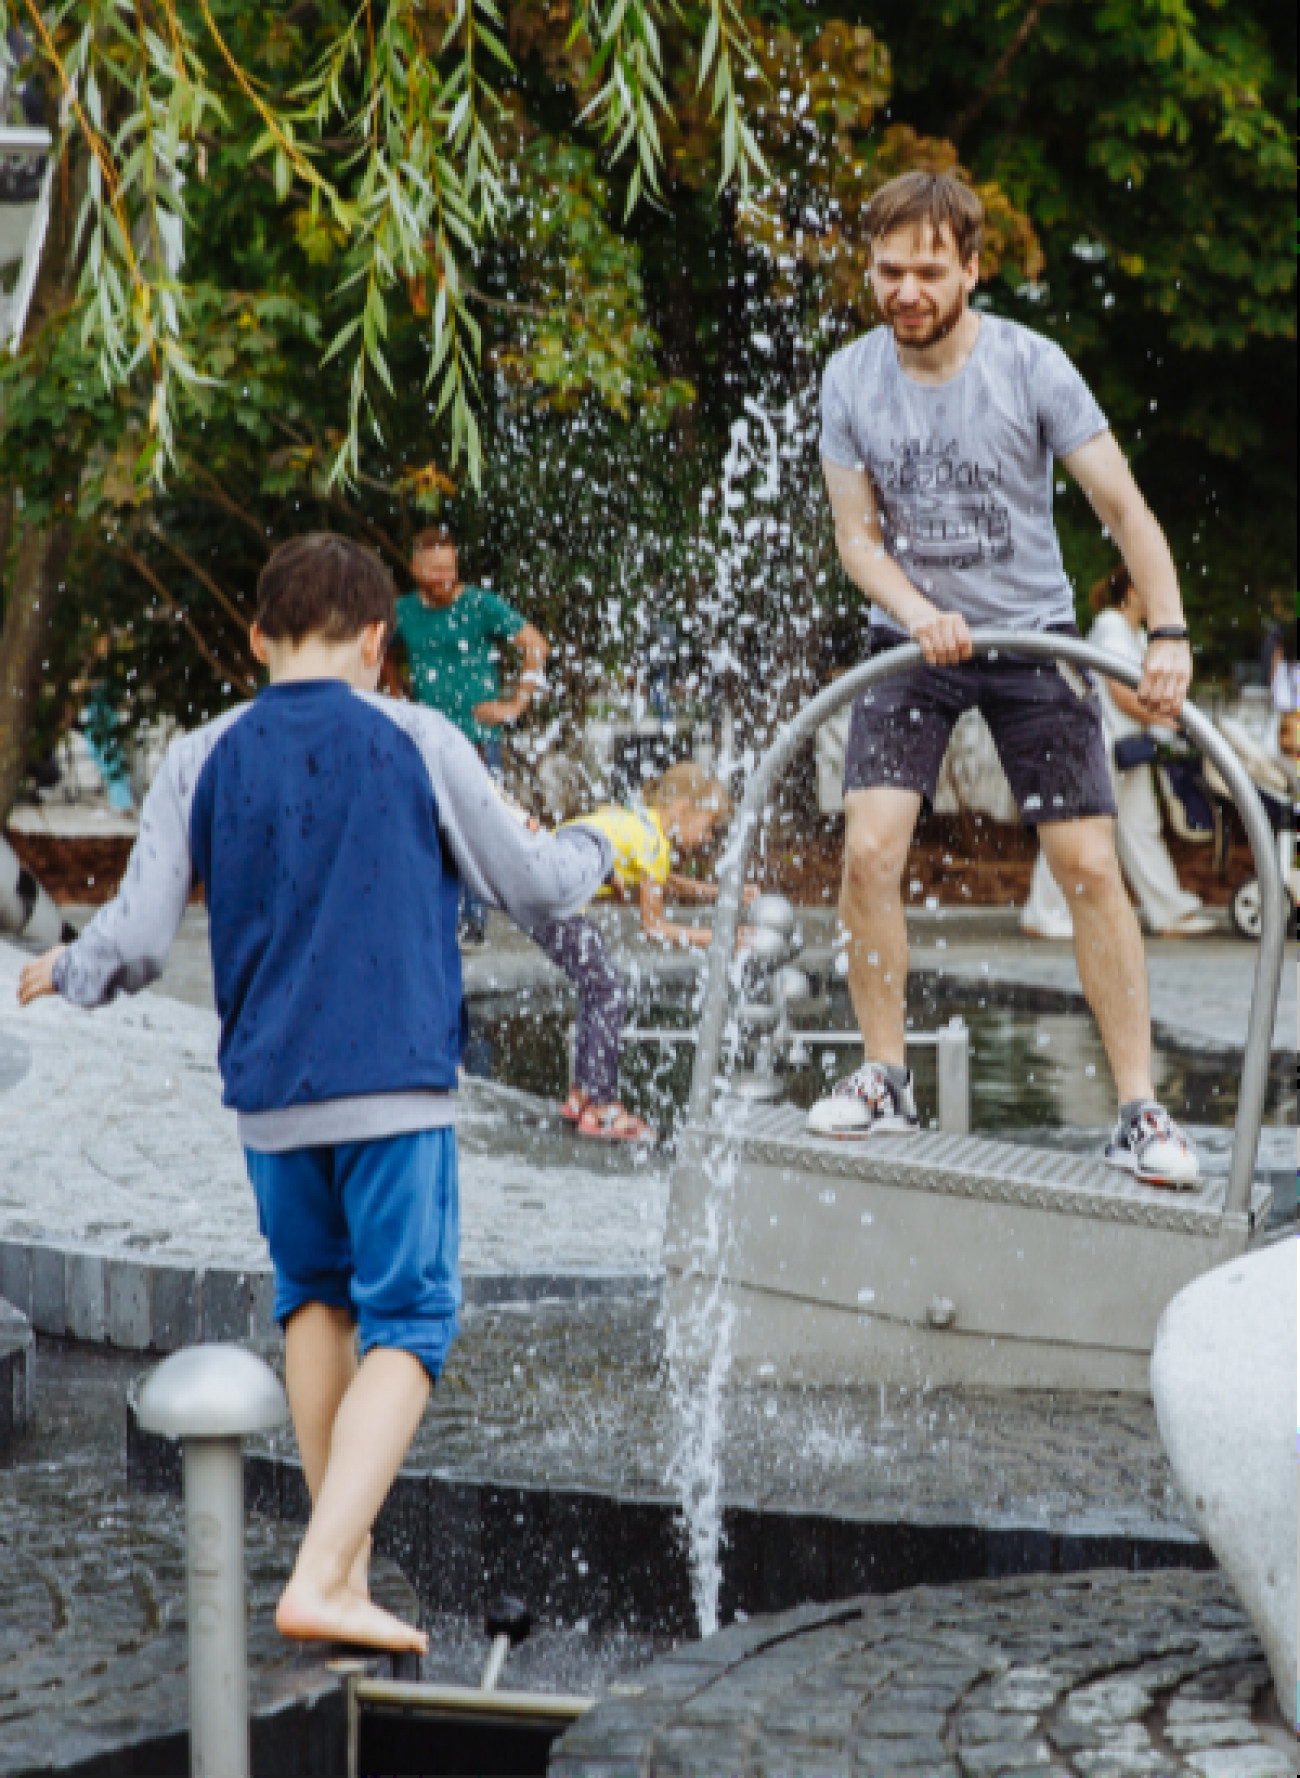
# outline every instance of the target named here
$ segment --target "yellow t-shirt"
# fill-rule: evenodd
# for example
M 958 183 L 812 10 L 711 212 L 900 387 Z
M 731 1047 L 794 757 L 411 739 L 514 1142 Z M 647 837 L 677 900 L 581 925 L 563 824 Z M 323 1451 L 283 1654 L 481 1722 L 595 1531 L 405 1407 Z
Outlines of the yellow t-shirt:
M 584 825 L 597 829 L 609 839 L 614 853 L 614 878 L 621 888 L 635 892 L 644 880 L 662 886 L 672 870 L 670 844 L 657 814 L 648 808 L 634 810 L 615 805 L 607 805 L 563 825 Z M 608 895 L 609 888 L 603 885 L 598 895 Z

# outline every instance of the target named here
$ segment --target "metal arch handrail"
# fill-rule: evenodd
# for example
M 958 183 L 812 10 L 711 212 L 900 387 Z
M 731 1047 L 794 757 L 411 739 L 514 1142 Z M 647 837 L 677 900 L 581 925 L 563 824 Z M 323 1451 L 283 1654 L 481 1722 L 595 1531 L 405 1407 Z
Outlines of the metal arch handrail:
M 1262 932 L 1255 973 L 1224 1215 L 1248 1213 L 1264 1110 L 1285 940 L 1283 885 L 1275 856 L 1273 831 L 1261 800 L 1243 765 L 1207 717 L 1187 702 L 1178 723 L 1191 742 L 1214 764 L 1235 800 L 1252 847 L 1261 889 Z M 830 716 L 880 680 L 924 660 L 919 646 L 912 642 L 881 653 L 827 687 L 798 714 L 767 751 L 747 787 L 719 868 L 719 896 L 708 962 L 688 1116 L 691 1123 L 701 1125 L 710 1117 L 724 1025 L 745 865 L 772 786 L 803 741 Z M 972 633 L 975 655 L 1009 654 L 1068 662 L 1136 688 L 1142 679 L 1140 667 L 1080 640 L 1056 635 L 989 629 Z

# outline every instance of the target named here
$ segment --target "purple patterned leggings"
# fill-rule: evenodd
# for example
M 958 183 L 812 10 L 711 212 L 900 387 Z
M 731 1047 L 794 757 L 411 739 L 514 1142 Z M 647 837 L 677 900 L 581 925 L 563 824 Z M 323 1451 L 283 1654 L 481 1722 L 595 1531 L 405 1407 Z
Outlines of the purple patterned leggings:
M 608 1104 L 618 1100 L 619 1038 L 627 1014 L 628 990 L 626 982 L 613 963 L 599 930 L 583 917 L 551 922 L 531 934 L 540 947 L 564 972 L 577 990 L 579 1004 L 575 1037 L 574 1084 L 591 1095 L 596 1104 Z

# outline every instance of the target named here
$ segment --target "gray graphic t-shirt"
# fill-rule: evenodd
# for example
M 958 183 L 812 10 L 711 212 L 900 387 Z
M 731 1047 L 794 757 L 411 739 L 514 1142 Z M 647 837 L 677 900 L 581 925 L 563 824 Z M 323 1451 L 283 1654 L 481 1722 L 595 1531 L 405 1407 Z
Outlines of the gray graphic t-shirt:
M 823 378 L 821 455 L 834 464 L 868 470 L 881 510 L 885 547 L 915 586 L 940 609 L 960 611 L 971 623 L 1034 630 L 1074 621 L 1074 604 L 1052 518 L 1053 459 L 1070 453 L 1107 428 L 1107 420 L 1084 380 L 1057 344 L 1015 323 L 984 313 L 973 352 L 957 375 L 941 385 L 922 385 L 903 374 L 891 330 L 882 325 L 833 355 Z M 872 623 L 898 627 L 876 608 Z

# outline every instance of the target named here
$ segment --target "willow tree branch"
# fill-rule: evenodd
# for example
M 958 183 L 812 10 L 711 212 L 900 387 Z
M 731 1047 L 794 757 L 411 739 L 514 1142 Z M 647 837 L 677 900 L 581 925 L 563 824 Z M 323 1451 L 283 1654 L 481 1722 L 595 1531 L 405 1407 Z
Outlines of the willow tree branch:
M 1030 8 L 984 86 L 948 131 L 949 140 L 956 146 L 960 145 L 961 139 L 982 114 L 1004 81 L 1012 65 L 1037 27 L 1043 12 L 1051 0 L 1033 0 Z
M 149 523 L 146 527 L 152 537 L 171 553 L 173 557 L 208 589 L 235 623 L 243 629 L 249 622 L 248 614 L 240 611 L 233 601 L 207 571 L 176 543 L 155 523 Z
M 138 553 L 125 543 L 120 542 L 110 548 L 110 553 L 116 554 L 137 572 L 155 591 L 169 610 L 179 617 L 202 656 L 222 680 L 238 680 L 249 690 L 256 691 L 256 680 L 252 675 L 239 668 L 232 669 L 224 665 L 193 622 L 188 613 L 180 606 L 160 579 Z

